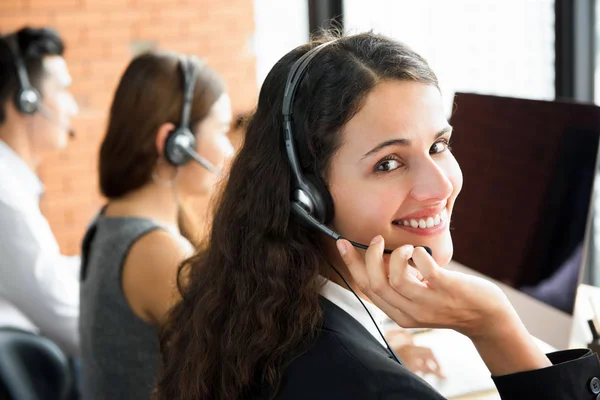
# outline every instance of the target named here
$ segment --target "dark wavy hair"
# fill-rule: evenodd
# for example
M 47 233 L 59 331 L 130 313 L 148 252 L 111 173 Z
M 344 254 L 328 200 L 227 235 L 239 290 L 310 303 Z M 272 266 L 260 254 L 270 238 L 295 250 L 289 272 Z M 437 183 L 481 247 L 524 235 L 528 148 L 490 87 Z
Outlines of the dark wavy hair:
M 424 59 L 403 44 L 371 33 L 336 38 L 326 36 L 295 49 L 279 60 L 267 77 L 261 89 L 257 108 L 247 127 L 245 142 L 232 166 L 229 178 L 216 211 L 210 236 L 203 250 L 182 265 L 179 278 L 182 301 L 173 308 L 160 336 L 164 366 L 155 391 L 155 399 L 212 399 L 271 398 L 276 395 L 287 366 L 308 348 L 318 335 L 322 314 L 318 299 L 320 287 L 319 270 L 326 260 L 317 235 L 301 227 L 290 215 L 291 174 L 283 143 L 281 110 L 285 81 L 292 64 L 310 49 L 326 41 L 335 40 L 316 56 L 298 90 L 294 107 L 295 129 L 305 135 L 310 155 L 303 162 L 303 168 L 318 173 L 326 183 L 329 161 L 340 145 L 342 128 L 360 109 L 370 91 L 380 82 L 386 80 L 408 80 L 438 86 L 437 79 Z

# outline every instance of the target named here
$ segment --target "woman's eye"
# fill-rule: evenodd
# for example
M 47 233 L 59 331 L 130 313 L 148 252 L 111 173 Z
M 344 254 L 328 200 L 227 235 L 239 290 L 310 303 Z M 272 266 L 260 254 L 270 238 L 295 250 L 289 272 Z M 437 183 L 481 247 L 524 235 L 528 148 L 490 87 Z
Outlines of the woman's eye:
M 448 141 L 444 139 L 434 143 L 430 149 L 430 154 L 438 154 L 450 149 Z
M 376 167 L 376 171 L 379 172 L 388 172 L 396 169 L 400 167 L 402 165 L 401 164 L 398 160 L 394 159 L 387 159 L 389 160 L 384 160 L 379 163 Z

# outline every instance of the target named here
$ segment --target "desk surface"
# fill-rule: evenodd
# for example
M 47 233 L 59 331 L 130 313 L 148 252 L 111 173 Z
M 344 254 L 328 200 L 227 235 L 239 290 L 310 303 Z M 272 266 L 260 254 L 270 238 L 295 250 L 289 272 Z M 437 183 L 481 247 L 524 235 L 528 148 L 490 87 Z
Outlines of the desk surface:
M 492 391 L 477 393 L 478 394 L 473 394 L 462 396 L 449 398 L 449 400 L 501 400 L 500 396 L 496 390 L 490 390 Z
M 500 400 L 499 395 L 491 379 L 490 373 L 480 357 L 471 341 L 463 335 L 451 330 L 443 329 L 439 330 L 431 330 L 414 334 L 414 341 L 416 345 L 430 347 L 438 359 L 443 372 L 447 375 L 448 379 L 453 379 L 452 385 L 444 387 L 436 386 L 436 379 L 431 376 L 424 378 L 450 400 Z M 552 347 L 540 340 L 534 338 L 541 350 L 546 353 L 554 351 Z

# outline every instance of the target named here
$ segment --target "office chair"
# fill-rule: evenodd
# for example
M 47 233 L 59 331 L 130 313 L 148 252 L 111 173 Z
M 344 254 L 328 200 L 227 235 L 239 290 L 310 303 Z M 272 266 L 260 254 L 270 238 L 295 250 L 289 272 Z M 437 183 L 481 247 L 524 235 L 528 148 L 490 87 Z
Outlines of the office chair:
M 67 398 L 72 384 L 72 379 L 67 356 L 55 343 L 48 339 L 32 333 L 8 328 L 0 328 L 0 393 L 5 392 L 11 400 L 29 399 L 34 400 L 63 400 Z

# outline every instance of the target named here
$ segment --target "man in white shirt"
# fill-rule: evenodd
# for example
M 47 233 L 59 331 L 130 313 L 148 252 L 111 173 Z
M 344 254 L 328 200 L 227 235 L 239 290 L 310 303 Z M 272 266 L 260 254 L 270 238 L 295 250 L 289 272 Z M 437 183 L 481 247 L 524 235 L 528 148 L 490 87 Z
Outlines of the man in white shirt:
M 77 105 L 69 90 L 71 79 L 63 56 L 64 45 L 56 31 L 45 28 L 40 29 L 24 28 L 16 32 L 0 37 L 0 325 L 36 331 L 52 339 L 70 355 L 78 355 L 79 280 L 80 258 L 63 256 L 47 221 L 40 211 L 39 200 L 44 187 L 35 173 L 45 154 L 65 148 L 70 131 L 70 117 L 77 113 Z

